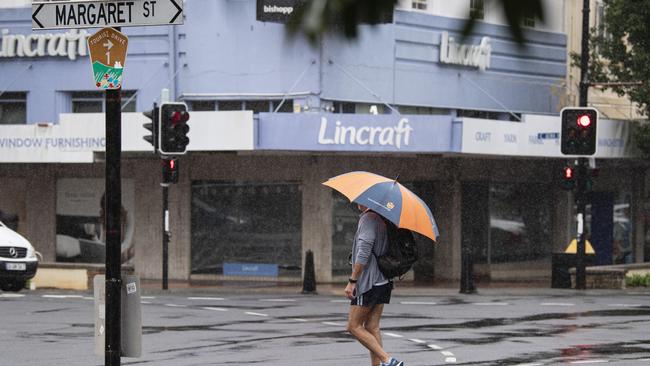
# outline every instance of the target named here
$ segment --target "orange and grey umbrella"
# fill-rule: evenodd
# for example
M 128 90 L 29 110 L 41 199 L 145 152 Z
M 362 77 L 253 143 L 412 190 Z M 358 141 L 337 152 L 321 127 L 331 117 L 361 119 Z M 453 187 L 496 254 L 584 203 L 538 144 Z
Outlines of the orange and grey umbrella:
M 408 229 L 421 234 L 435 241 L 440 234 L 434 218 L 428 206 L 416 195 L 394 179 L 390 179 L 376 174 L 360 171 L 355 171 L 331 178 L 323 184 L 336 190 L 344 195 L 351 201 L 367 207 L 386 218 L 400 228 Z

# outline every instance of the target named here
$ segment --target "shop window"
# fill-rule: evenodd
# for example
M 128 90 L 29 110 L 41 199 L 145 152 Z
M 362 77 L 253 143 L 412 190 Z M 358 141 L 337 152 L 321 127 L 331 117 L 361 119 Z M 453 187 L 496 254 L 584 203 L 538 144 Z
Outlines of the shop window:
M 490 262 L 495 263 L 530 261 L 550 257 L 552 248 L 551 202 L 548 198 L 552 194 L 546 185 L 528 183 L 506 184 L 491 184 L 489 195 L 489 248 Z
M 272 104 L 272 110 L 275 112 L 279 105 L 281 107 L 276 111 L 279 113 L 293 113 L 293 100 L 291 99 L 285 99 L 281 106 L 280 103 L 282 102 L 281 100 L 273 101 Z
M 450 111 L 447 109 L 435 108 L 431 107 L 411 106 L 399 106 L 398 109 L 401 114 L 414 115 L 449 115 Z
M 470 17 L 471 17 L 478 20 L 483 20 L 484 18 L 484 0 L 470 0 Z
M 525 27 L 534 28 L 536 24 L 535 18 L 530 16 L 524 16 L 522 20 L 522 25 Z
M 355 103 L 345 102 L 333 102 L 334 113 L 355 113 L 356 111 Z
M 230 100 L 226 101 L 217 101 L 218 111 L 227 111 L 250 110 L 255 114 L 270 112 L 274 112 L 276 108 L 280 105 L 281 100 Z M 282 113 L 293 113 L 293 99 L 285 99 L 278 111 Z
M 190 101 L 188 107 L 193 111 L 215 111 L 216 109 L 216 101 Z
M 547 198 L 551 196 L 550 188 L 542 184 L 520 183 L 497 183 L 493 184 L 477 183 L 466 183 L 462 188 L 461 225 L 463 247 L 470 249 L 475 263 L 501 263 L 524 262 L 550 258 L 552 249 L 551 201 Z
M 271 112 L 271 101 L 261 100 L 255 100 L 253 101 L 245 101 L 244 110 L 249 110 L 253 111 L 254 114 L 257 114 L 267 112 Z
M 101 113 L 105 112 L 105 93 L 101 91 L 80 91 L 76 92 L 72 92 L 72 113 Z M 122 91 L 121 95 L 122 101 L 122 112 L 136 112 L 136 102 L 135 91 Z
M 0 124 L 26 124 L 26 108 L 27 110 L 26 96 L 26 92 L 7 92 L 0 94 Z
M 428 0 L 412 0 L 411 3 L 411 8 L 417 10 L 427 10 Z
M 218 105 L 218 110 L 221 111 L 239 111 L 243 109 L 243 102 L 241 101 L 219 101 L 217 105 Z
M 244 263 L 277 264 L 281 275 L 301 276 L 301 227 L 302 197 L 300 185 L 296 183 L 271 183 L 196 181 L 192 183 L 191 234 L 191 273 L 196 274 L 223 274 L 224 263 Z
M 518 121 L 517 122 L 521 120 L 521 113 L 514 113 L 514 115 L 506 112 L 498 111 L 467 110 L 462 109 L 457 111 L 458 117 L 464 117 L 482 119 L 499 120 L 514 121 Z

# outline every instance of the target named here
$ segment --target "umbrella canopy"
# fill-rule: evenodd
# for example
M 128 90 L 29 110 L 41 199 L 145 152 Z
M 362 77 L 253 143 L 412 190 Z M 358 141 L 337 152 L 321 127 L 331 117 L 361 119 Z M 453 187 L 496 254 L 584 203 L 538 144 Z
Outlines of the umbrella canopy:
M 411 230 L 426 236 L 435 241 L 439 234 L 435 220 L 430 210 L 424 202 L 416 195 L 394 179 L 390 179 L 376 174 L 360 171 L 355 171 L 331 178 L 323 184 L 336 190 L 344 195 L 351 201 L 367 207 L 381 215 L 399 227 Z

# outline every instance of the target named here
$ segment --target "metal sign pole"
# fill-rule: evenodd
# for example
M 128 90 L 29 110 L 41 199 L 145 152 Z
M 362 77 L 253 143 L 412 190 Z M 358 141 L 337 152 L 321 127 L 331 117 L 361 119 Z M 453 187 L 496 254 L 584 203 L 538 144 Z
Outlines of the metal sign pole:
M 586 213 L 586 202 L 588 198 L 588 193 L 586 188 L 587 172 L 587 158 L 580 158 L 577 169 L 577 178 L 578 188 L 576 192 L 577 214 L 579 218 L 578 226 L 583 226 L 583 232 L 578 232 L 577 242 L 576 284 L 575 289 L 586 289 L 585 246 L 586 235 L 584 233 L 584 221 Z M 579 103 L 581 107 L 586 107 L 588 103 L 588 90 L 589 86 L 588 77 L 589 51 L 589 19 L 590 5 L 589 0 L 583 0 L 582 38 L 581 47 L 581 69 Z
M 106 233 L 106 335 L 105 361 L 107 366 L 120 366 L 120 335 L 121 313 L 121 186 L 120 178 L 121 126 L 121 103 L 120 90 L 106 90 L 106 179 L 105 183 Z
M 121 89 L 106 90 L 106 113 L 105 117 L 106 141 L 105 185 L 106 235 L 106 301 L 105 305 L 106 323 L 105 346 L 105 366 L 119 366 L 121 361 L 121 234 L 121 172 L 120 168 L 121 158 Z

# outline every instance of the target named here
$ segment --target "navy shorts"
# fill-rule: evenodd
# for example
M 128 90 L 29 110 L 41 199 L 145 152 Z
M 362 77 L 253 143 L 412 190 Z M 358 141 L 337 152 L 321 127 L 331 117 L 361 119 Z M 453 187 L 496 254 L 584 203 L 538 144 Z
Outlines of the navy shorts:
M 391 282 L 385 283 L 387 284 L 377 286 L 373 286 L 372 289 L 364 293 L 360 296 L 355 297 L 351 301 L 351 305 L 355 305 L 359 306 L 370 307 L 379 304 L 388 304 L 390 301 L 393 284 Z

